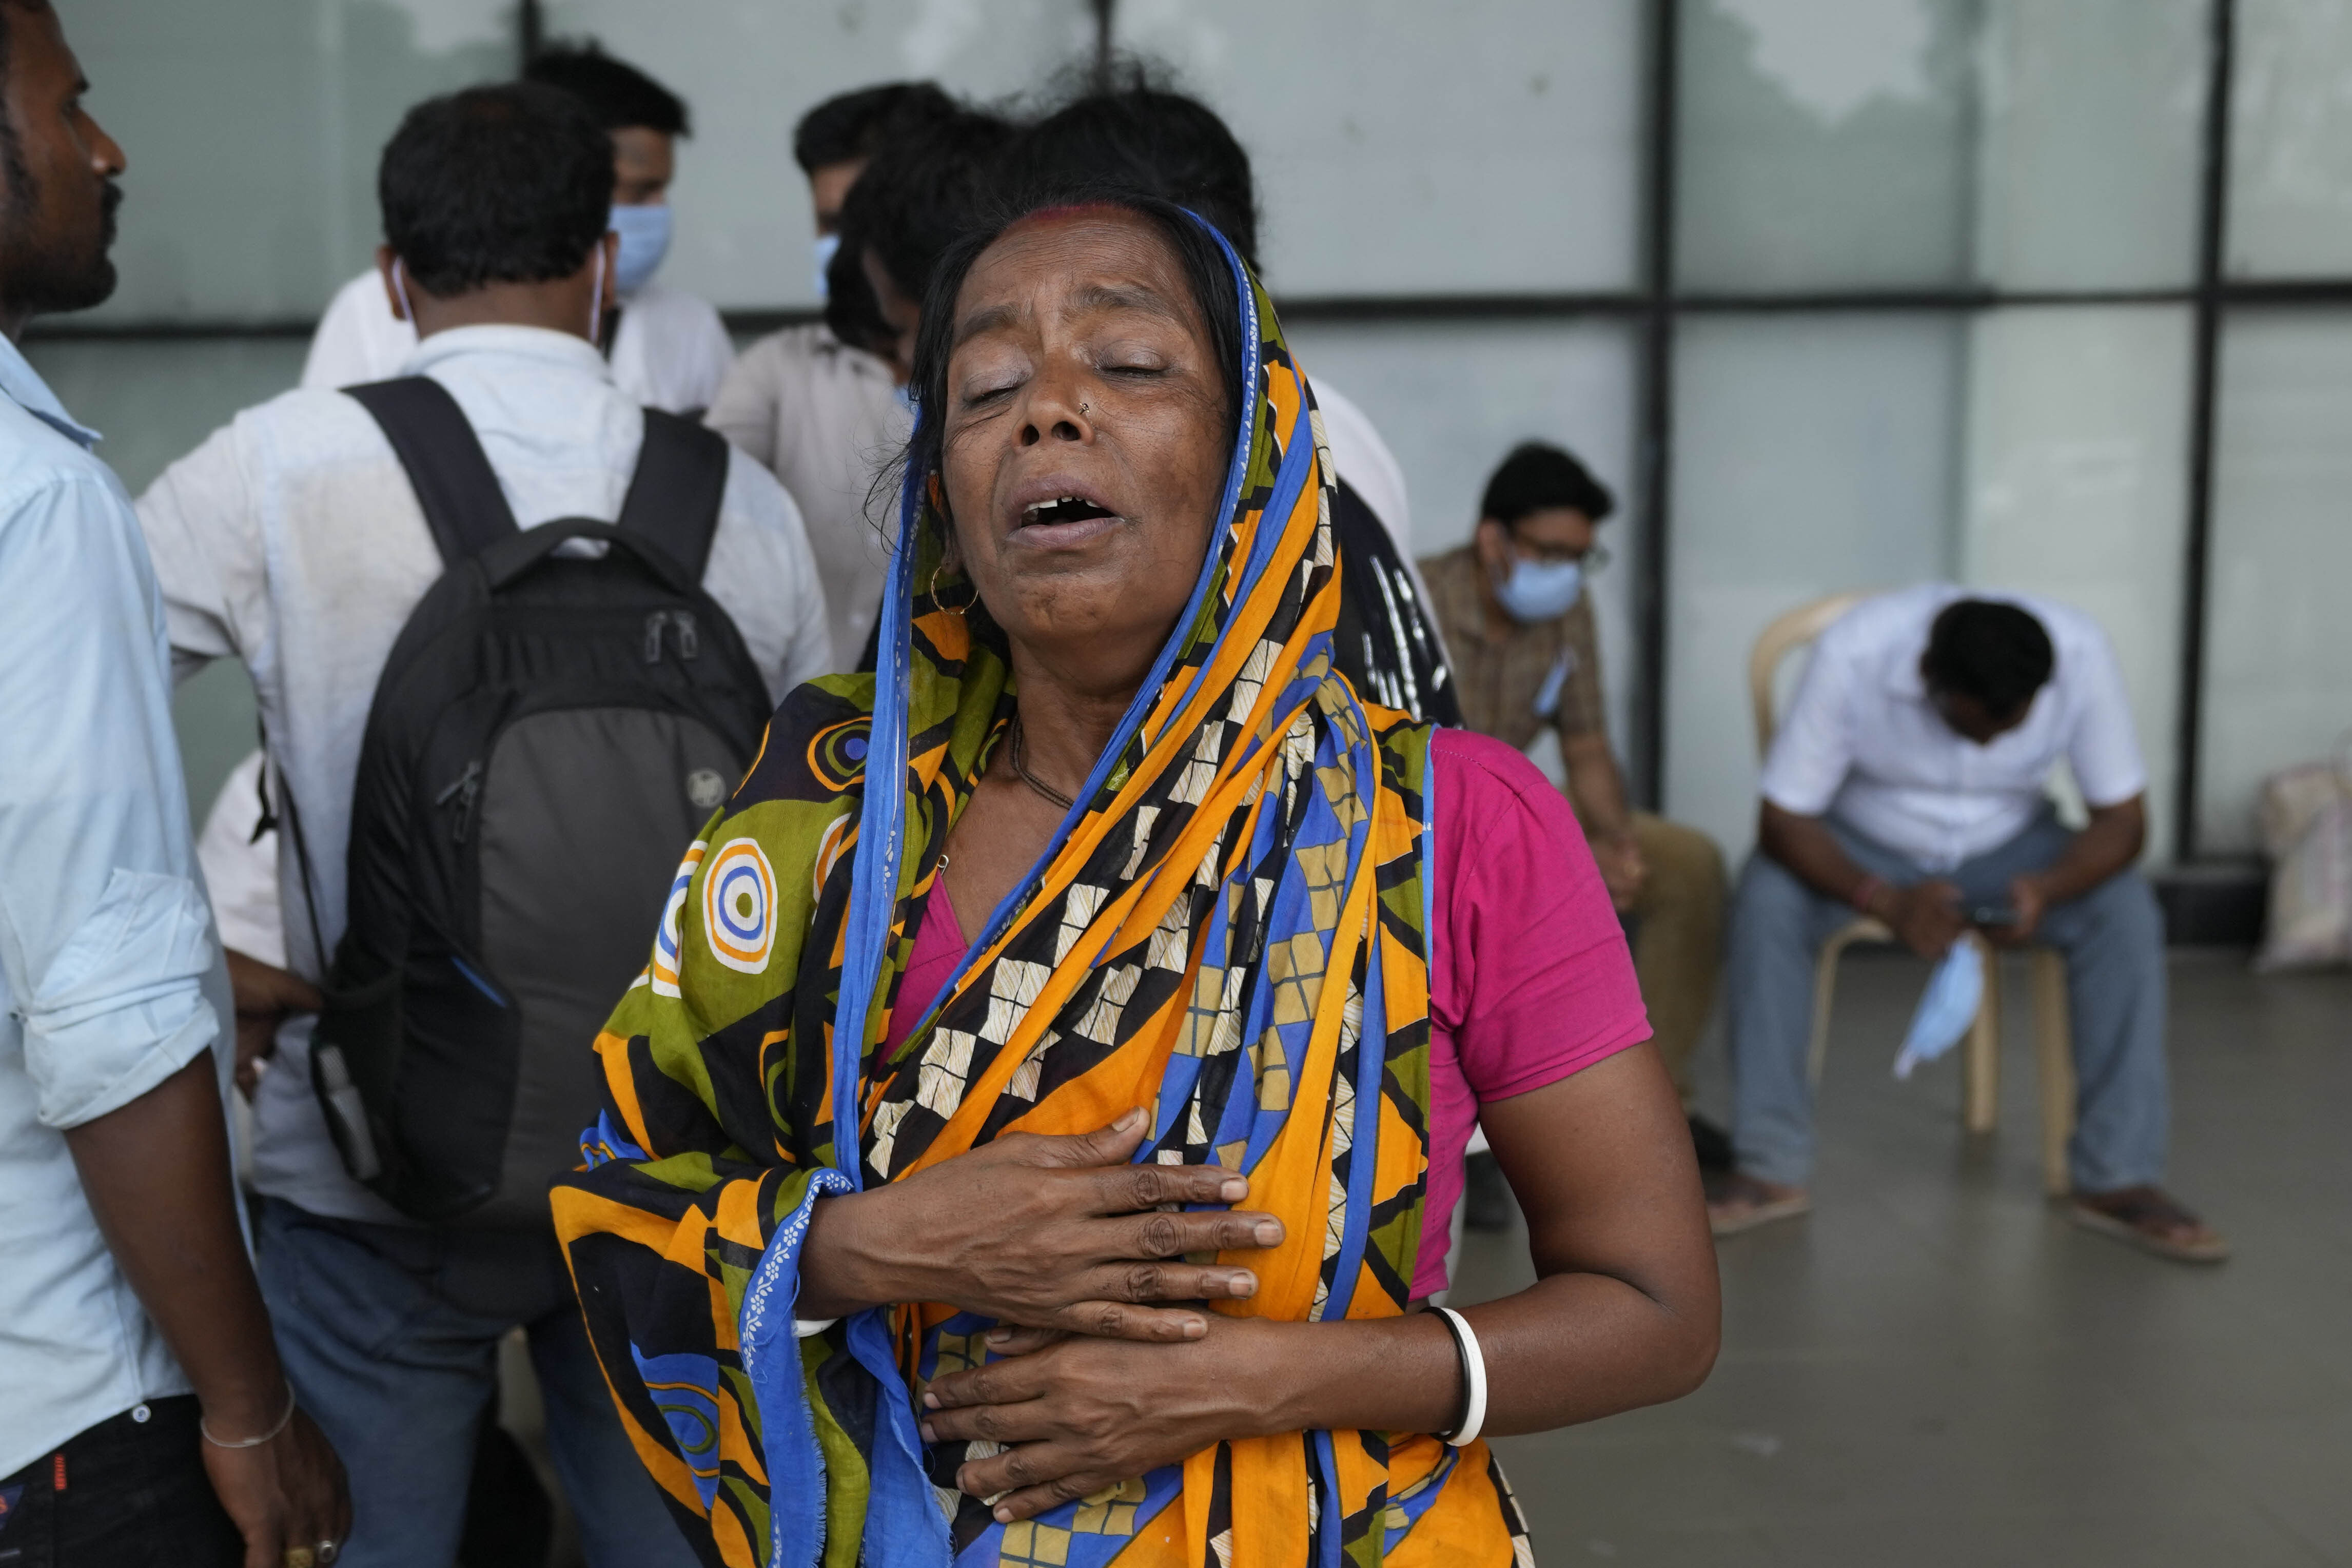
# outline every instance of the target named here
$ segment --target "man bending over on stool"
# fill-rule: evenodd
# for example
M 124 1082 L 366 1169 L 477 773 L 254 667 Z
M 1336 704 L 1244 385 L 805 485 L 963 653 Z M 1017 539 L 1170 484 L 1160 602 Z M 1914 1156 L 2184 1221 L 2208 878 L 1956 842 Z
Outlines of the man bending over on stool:
M 1979 915 L 1996 945 L 2040 942 L 2061 950 L 2067 967 L 2079 1121 L 2069 1146 L 2073 1219 L 2180 1261 L 2220 1261 L 2227 1243 L 2159 1188 L 2168 1131 L 2164 924 L 2150 889 L 2133 868 L 2145 840 L 2145 775 L 2119 672 L 2103 632 L 2081 612 L 2040 598 L 1969 599 L 1952 585 L 1928 585 L 1864 600 L 1823 632 L 1763 769 L 1759 842 L 1735 892 L 1727 966 L 1737 1169 L 1709 1206 L 1719 1237 L 1805 1212 L 1813 1141 L 1807 1067 L 1816 952 L 1857 910 L 1878 919 L 1922 957 L 1941 957 Z M 2061 826 L 2046 792 L 2050 772 L 2063 755 L 2091 811 L 2081 833 Z

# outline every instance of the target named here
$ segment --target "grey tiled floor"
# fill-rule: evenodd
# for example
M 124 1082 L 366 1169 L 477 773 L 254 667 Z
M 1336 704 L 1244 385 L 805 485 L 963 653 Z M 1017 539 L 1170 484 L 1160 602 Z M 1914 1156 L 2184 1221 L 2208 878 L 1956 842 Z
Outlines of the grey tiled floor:
M 2218 1270 L 2169 1265 L 2071 1226 L 2042 1199 L 2022 973 L 2011 974 L 2000 1131 L 1980 1141 L 1961 1134 L 1952 1058 L 1898 1085 L 1886 1069 L 1927 969 L 1905 957 L 1857 957 L 1845 967 L 1821 1110 L 1822 1152 L 1811 1216 L 1723 1242 L 1724 1351 L 1709 1384 L 1686 1400 L 1583 1427 L 1499 1444 L 1546 1564 L 2105 1564 L 2352 1565 L 2352 974 L 2254 977 L 2239 953 L 2191 953 L 2173 961 L 2174 1189 L 2231 1236 L 2238 1256 Z M 1500 1294 L 1528 1280 L 1522 1236 L 1470 1237 L 1456 1302 Z M 1720 1049 L 1712 1049 L 1705 1097 L 1722 1109 Z

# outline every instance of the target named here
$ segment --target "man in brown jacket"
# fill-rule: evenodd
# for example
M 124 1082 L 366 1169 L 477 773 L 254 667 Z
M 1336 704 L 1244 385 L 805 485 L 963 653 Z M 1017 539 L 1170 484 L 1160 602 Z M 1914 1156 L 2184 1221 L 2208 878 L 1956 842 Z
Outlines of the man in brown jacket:
M 1571 802 L 1613 900 L 1633 923 L 1634 958 L 1659 1050 L 1688 1101 L 1691 1058 L 1712 1008 L 1718 983 L 1726 879 L 1719 848 L 1701 832 L 1630 807 L 1607 734 L 1595 622 L 1584 579 L 1608 560 L 1596 540 L 1599 525 L 1614 510 L 1613 497 L 1571 455 L 1557 447 L 1531 441 L 1513 450 L 1489 479 L 1472 542 L 1420 563 L 1446 641 L 1465 726 L 1524 749 L 1548 726 L 1558 733 Z M 1705 1163 L 1727 1164 L 1728 1144 L 1721 1131 L 1694 1117 L 1694 1134 Z

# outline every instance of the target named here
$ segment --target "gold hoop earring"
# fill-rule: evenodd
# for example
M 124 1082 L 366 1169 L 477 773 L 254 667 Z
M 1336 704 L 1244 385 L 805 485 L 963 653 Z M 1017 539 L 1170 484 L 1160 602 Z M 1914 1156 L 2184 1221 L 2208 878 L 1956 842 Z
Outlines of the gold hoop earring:
M 967 584 L 969 591 L 966 600 L 953 604 L 949 604 L 941 600 L 939 594 L 939 578 L 947 563 L 943 557 L 935 566 L 926 591 L 926 596 L 930 597 L 937 607 L 961 616 L 977 599 L 976 588 Z

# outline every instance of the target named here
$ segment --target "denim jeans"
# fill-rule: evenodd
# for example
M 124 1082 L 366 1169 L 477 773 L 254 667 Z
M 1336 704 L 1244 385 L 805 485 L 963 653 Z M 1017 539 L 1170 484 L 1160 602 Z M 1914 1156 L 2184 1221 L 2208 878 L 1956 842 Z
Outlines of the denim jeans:
M 245 1557 L 242 1538 L 216 1500 L 202 1465 L 196 1398 L 181 1395 L 147 1402 L 74 1436 L 58 1449 L 0 1481 L 0 1568 L 238 1568 Z
M 2080 897 L 2046 910 L 2035 939 L 2062 952 L 2067 969 L 2074 1063 L 2077 1082 L 2077 1126 L 2069 1145 L 2070 1174 L 2077 1192 L 2105 1192 L 2161 1179 L 2168 1133 L 2168 1082 L 2166 1060 L 2167 984 L 2162 916 L 2151 890 L 2137 871 L 2126 869 Z M 1856 917 L 1853 908 L 1811 888 L 1759 851 L 1743 869 L 1734 900 L 1727 965 L 1729 1043 L 1735 1095 L 1734 1142 L 1740 1170 L 1766 1181 L 1800 1185 L 1809 1179 L 1813 1154 L 1812 1100 L 1808 1070 L 1816 955 L 1827 938 Z M 2006 905 L 2011 879 L 2053 864 L 2074 836 L 2046 813 L 2015 837 L 1943 874 L 1971 905 Z M 1855 864 L 1899 887 L 1928 879 L 1931 874 L 1909 859 L 1832 821 L 1830 828 Z
M 461 1537 L 478 1426 L 495 1391 L 497 1342 L 511 1328 L 524 1328 L 544 1399 L 551 1458 L 580 1527 L 589 1568 L 694 1568 L 697 1559 L 628 1440 L 612 1403 L 552 1236 L 373 1225 L 320 1217 L 278 1199 L 263 1200 L 257 1268 L 289 1373 L 304 1405 L 335 1446 L 350 1475 L 354 1524 L 337 1568 L 448 1568 Z

